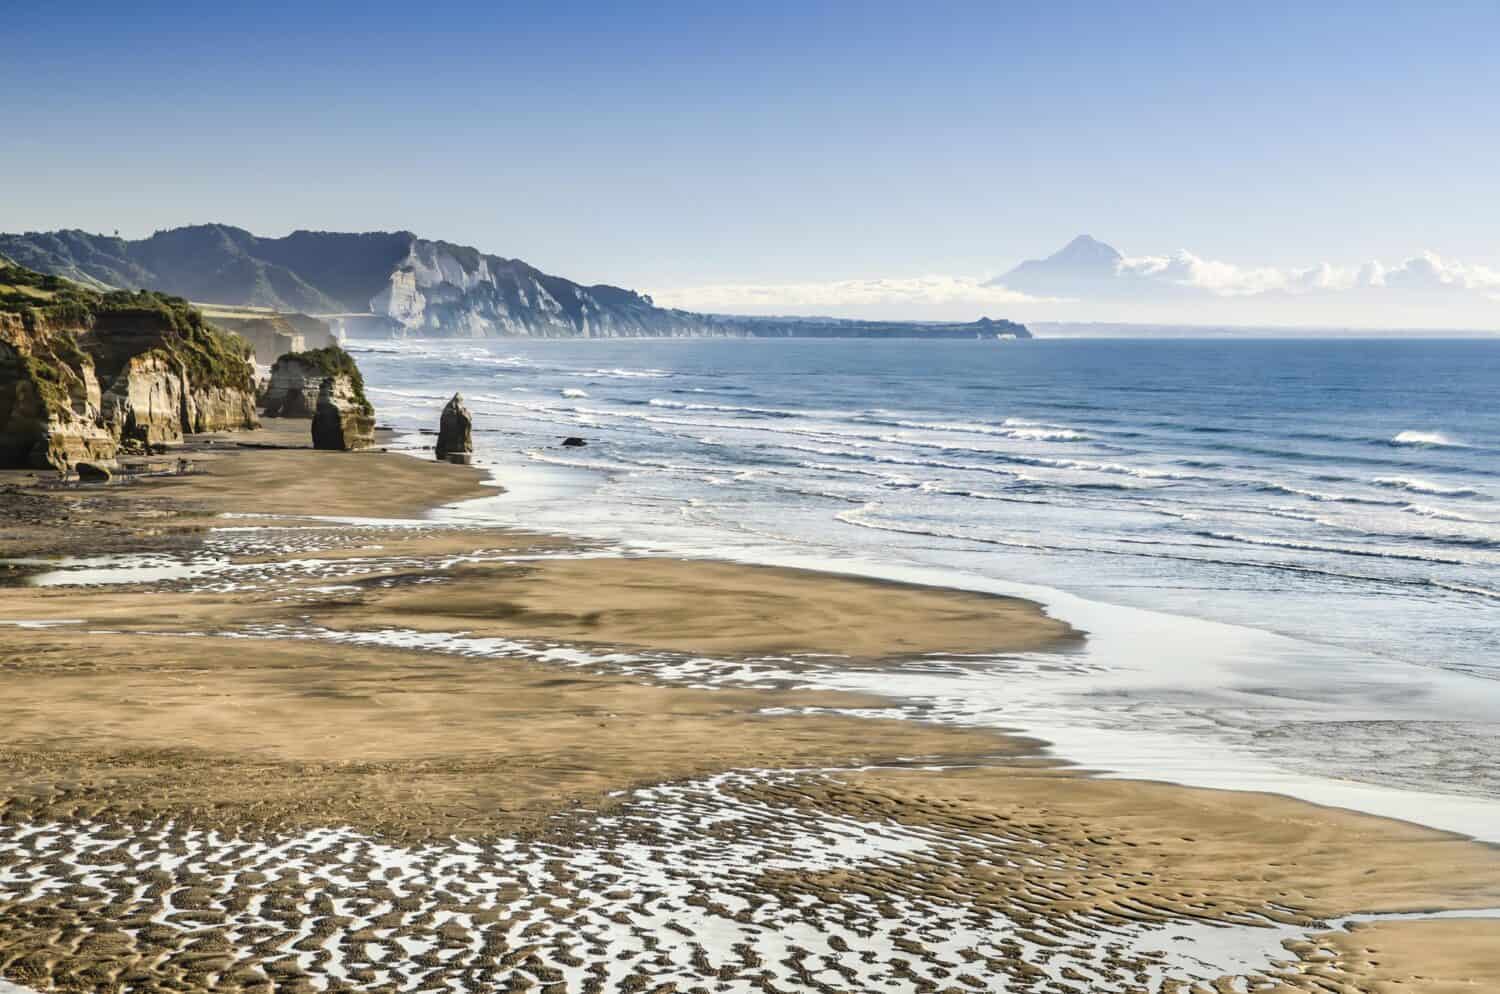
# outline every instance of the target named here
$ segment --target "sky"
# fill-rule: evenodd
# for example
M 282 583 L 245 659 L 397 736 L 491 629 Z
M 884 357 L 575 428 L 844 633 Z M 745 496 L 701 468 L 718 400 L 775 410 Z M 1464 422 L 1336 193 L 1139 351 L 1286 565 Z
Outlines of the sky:
M 751 4 L 268 3 L 252 5 L 20 5 L 6 11 L 0 92 L 0 231 L 82 228 L 137 237 L 181 224 L 221 221 L 256 231 L 407 229 L 524 260 L 573 280 L 630 285 L 671 303 L 870 316 L 1224 320 L 1250 295 L 1209 290 L 1190 301 L 1129 302 L 1001 293 L 987 282 L 1087 231 L 1134 260 L 1179 254 L 1245 272 L 1355 271 L 1373 259 L 1389 270 L 1428 254 L 1481 276 L 1415 314 L 1433 324 L 1500 324 L 1500 306 L 1481 274 L 1500 271 L 1500 130 L 1492 125 L 1494 94 L 1500 93 L 1500 4 L 759 3 Z M 1333 310 L 1289 306 L 1280 321 L 1312 315 L 1375 321 L 1385 309 L 1350 291 Z

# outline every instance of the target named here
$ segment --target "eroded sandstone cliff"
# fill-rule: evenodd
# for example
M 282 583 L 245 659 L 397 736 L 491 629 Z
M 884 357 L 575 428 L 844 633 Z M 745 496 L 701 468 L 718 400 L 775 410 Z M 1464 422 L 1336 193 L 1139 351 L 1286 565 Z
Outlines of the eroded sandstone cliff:
M 146 445 L 179 440 L 184 433 L 248 428 L 256 425 L 249 349 L 238 337 L 210 327 L 186 301 L 149 291 L 100 293 L 56 277 L 45 276 L 0 260 L 0 466 L 67 469 L 79 461 L 109 461 L 123 445 Z

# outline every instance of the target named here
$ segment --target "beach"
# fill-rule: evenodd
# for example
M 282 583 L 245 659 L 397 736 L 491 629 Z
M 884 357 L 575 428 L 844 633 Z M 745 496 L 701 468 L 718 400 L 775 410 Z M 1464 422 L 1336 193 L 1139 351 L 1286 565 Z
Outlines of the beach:
M 483 472 L 384 452 L 317 453 L 297 448 L 304 422 L 197 440 L 150 475 L 105 486 L 62 485 L 8 472 L 0 552 L 8 564 L 0 598 L 0 794 L 0 978 L 38 990 L 1195 990 L 1484 991 L 1499 982 L 1500 874 L 1500 852 L 1446 833 L 1270 795 L 1091 777 L 1034 739 L 910 719 L 899 698 L 814 689 L 808 676 L 828 657 L 871 672 L 922 654 L 1048 653 L 1064 662 L 1088 637 L 1025 600 L 805 571 L 641 554 L 614 545 L 427 515 L 428 510 L 494 494 Z

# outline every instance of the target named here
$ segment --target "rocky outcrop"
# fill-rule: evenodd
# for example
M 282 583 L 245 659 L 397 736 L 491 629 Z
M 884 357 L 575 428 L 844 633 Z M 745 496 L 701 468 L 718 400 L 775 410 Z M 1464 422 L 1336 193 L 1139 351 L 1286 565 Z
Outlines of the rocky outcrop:
M 188 405 L 185 415 L 184 430 L 196 433 L 233 431 L 259 427 L 253 391 L 219 386 L 205 386 L 190 390 L 187 395 Z
M 315 415 L 320 388 L 329 377 L 316 362 L 294 353 L 280 356 L 272 365 L 268 383 L 261 397 L 262 410 L 266 417 L 311 418 Z
M 97 314 L 90 332 L 82 340 L 95 357 L 104 383 L 102 415 L 119 438 L 150 445 L 178 441 L 187 433 L 250 429 L 258 426 L 249 353 L 244 341 L 206 326 L 199 313 L 180 301 L 171 305 L 144 298 L 135 306 L 125 306 L 132 295 L 120 295 L 124 299 Z
M 0 312 L 0 467 L 66 468 L 80 461 L 110 461 L 117 451 L 117 438 L 101 419 L 101 393 L 92 358 L 80 349 L 72 334 L 50 328 L 45 321 L 24 322 L 19 314 Z
M 81 461 L 107 463 L 115 457 L 122 441 L 149 445 L 180 440 L 184 433 L 256 427 L 248 350 L 242 341 L 205 325 L 201 314 L 179 299 L 148 292 L 103 294 L 0 261 L 0 465 L 68 468 Z
M 455 393 L 443 410 L 440 419 L 440 428 L 435 450 L 437 459 L 446 460 L 455 455 L 466 456 L 472 452 L 472 418 L 463 401 L 461 394 Z
M 163 443 L 180 439 L 184 431 L 188 392 L 182 371 L 174 366 L 165 355 L 146 353 L 128 360 L 104 395 L 103 412 L 105 420 L 113 426 L 116 436 L 122 439 L 134 439 L 147 444 Z
M 350 451 L 373 446 L 374 416 L 370 407 L 355 397 L 346 377 L 329 377 L 322 382 L 312 423 L 312 440 L 314 449 Z
M 281 356 L 271 367 L 269 381 L 261 397 L 262 410 L 267 417 L 300 418 L 314 418 L 322 385 L 330 379 L 340 379 L 336 393 L 350 396 L 363 406 L 370 407 L 364 394 L 363 381 L 353 357 L 335 344 L 328 347 Z

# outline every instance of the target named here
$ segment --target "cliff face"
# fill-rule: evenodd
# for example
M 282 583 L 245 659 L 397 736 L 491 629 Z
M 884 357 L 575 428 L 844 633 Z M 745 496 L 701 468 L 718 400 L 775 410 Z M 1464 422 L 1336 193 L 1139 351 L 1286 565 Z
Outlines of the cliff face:
M 123 444 L 150 444 L 179 440 L 184 433 L 255 427 L 252 369 L 244 342 L 212 328 L 184 301 L 154 293 L 98 292 L 0 262 L 0 465 L 67 468 L 81 460 L 109 461 Z
M 53 328 L 45 321 L 28 321 L 15 312 L 0 312 L 0 467 L 68 467 L 78 462 L 113 458 L 118 443 L 115 435 L 102 421 L 102 397 L 92 358 L 80 350 L 72 334 Z
M 358 334 L 471 337 L 506 335 L 549 337 L 592 337 L 718 335 L 737 333 L 698 315 L 658 308 L 645 296 L 615 286 L 584 286 L 537 270 L 522 261 L 483 254 L 470 247 L 419 238 L 410 232 L 358 234 L 300 231 L 283 238 L 260 238 L 235 227 L 208 225 L 159 232 L 147 239 L 129 241 L 75 231 L 0 236 L 0 253 L 34 269 L 99 286 L 154 287 L 212 305 L 308 311 L 327 315 L 344 330 Z
M 409 232 L 359 234 L 299 231 L 282 238 L 261 238 L 236 227 L 208 225 L 161 232 L 134 242 L 73 231 L 0 236 L 0 252 L 41 271 L 115 286 L 153 286 L 206 303 L 316 312 L 348 337 L 748 337 L 994 337 L 997 333 L 1029 338 L 1021 326 L 993 321 L 1012 330 L 997 332 L 977 324 L 943 326 L 909 322 L 853 322 L 811 318 L 731 318 L 657 307 L 650 297 L 613 285 L 583 285 L 543 272 L 519 260 L 484 254 L 470 247 L 420 238 Z

